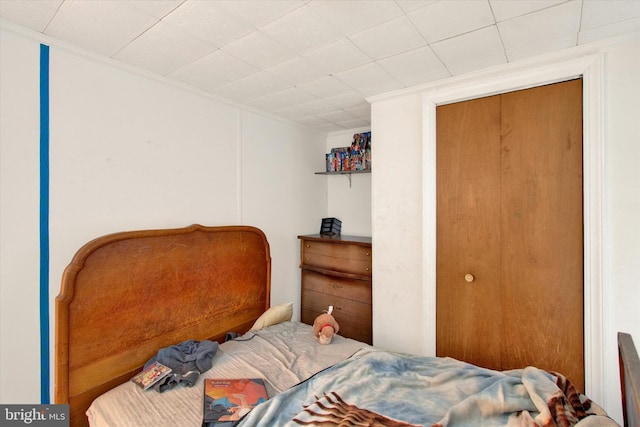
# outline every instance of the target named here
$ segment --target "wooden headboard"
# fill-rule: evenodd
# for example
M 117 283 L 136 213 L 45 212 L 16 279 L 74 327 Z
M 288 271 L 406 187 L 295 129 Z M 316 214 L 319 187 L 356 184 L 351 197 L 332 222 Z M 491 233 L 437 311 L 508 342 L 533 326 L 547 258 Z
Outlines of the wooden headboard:
M 620 369 L 622 400 L 624 424 L 625 427 L 640 427 L 640 360 L 632 338 L 630 334 L 618 332 L 618 342 Z
M 87 425 L 85 412 L 95 398 L 111 388 L 130 379 L 158 349 L 189 339 L 199 340 L 210 339 L 222 342 L 227 331 L 246 332 L 269 305 L 271 265 L 269 244 L 263 232 L 257 228 L 245 226 L 206 227 L 193 224 L 187 228 L 122 232 L 98 238 L 84 245 L 76 254 L 63 274 L 60 295 L 56 298 L 55 403 L 69 403 L 71 425 Z

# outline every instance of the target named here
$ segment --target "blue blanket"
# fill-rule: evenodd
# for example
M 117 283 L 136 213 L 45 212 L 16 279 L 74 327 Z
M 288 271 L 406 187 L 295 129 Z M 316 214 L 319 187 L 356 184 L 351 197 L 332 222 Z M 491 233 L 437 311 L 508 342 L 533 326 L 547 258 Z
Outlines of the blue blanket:
M 329 368 L 258 406 L 240 422 L 239 426 L 357 425 L 400 426 L 537 426 L 574 425 L 582 418 L 588 416 L 591 402 L 575 390 L 564 377 L 531 367 L 525 369 L 500 372 L 482 368 L 449 358 L 420 357 L 364 348 L 351 358 Z

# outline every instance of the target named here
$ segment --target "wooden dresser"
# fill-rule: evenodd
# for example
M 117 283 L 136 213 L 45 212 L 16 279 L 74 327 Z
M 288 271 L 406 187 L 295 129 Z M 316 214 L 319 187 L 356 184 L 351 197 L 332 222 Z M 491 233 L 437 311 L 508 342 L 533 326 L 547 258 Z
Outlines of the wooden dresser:
M 314 319 L 331 305 L 335 308 L 333 314 L 340 326 L 340 335 L 372 344 L 372 249 L 370 237 L 343 236 L 332 237 L 317 235 L 298 236 L 301 242 L 301 321 L 308 324 L 313 324 Z

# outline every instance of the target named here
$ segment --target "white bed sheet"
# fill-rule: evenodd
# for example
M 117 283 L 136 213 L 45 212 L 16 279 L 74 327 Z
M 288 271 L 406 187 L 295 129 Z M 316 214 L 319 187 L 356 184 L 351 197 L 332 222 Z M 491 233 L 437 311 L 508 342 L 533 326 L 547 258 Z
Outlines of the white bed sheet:
M 160 394 L 152 389 L 145 391 L 131 382 L 124 383 L 96 399 L 87 411 L 89 424 L 96 427 L 201 426 L 203 409 L 203 378 L 265 378 L 268 393 L 270 397 L 289 388 L 319 371 L 349 357 L 360 349 L 369 346 L 364 343 L 338 336 L 328 345 L 320 345 L 314 338 L 311 326 L 297 322 L 285 322 L 254 332 L 250 332 L 235 340 L 221 344 L 213 360 L 212 368 L 201 375 L 194 387 L 178 387 Z

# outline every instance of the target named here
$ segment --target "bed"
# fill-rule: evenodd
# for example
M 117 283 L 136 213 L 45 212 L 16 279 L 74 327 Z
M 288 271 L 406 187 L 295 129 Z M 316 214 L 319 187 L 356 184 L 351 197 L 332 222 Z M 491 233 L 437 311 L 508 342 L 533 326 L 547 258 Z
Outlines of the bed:
M 559 425 L 598 426 L 617 425 L 593 402 L 578 392 L 562 375 L 531 368 L 501 372 L 488 370 L 449 358 L 429 358 L 386 351 L 339 335 L 328 345 L 320 345 L 313 336 L 311 326 L 290 320 L 290 304 L 270 305 L 271 260 L 268 242 L 262 230 L 247 226 L 208 227 L 195 225 L 186 228 L 116 233 L 96 239 L 81 248 L 63 274 L 61 291 L 56 301 L 56 353 L 55 402 L 70 404 L 71 425 L 116 426 L 201 426 L 203 407 L 203 381 L 207 378 L 264 378 L 270 398 L 239 421 L 238 426 L 311 425 L 367 425 L 396 426 L 427 425 Z M 129 381 L 159 350 L 186 340 L 220 343 L 211 361 L 211 368 L 201 372 L 192 387 L 180 386 L 161 393 L 153 389 L 144 391 Z M 626 376 L 626 418 L 633 420 L 633 404 L 638 405 L 637 384 Z M 620 360 L 638 376 L 627 344 Z

